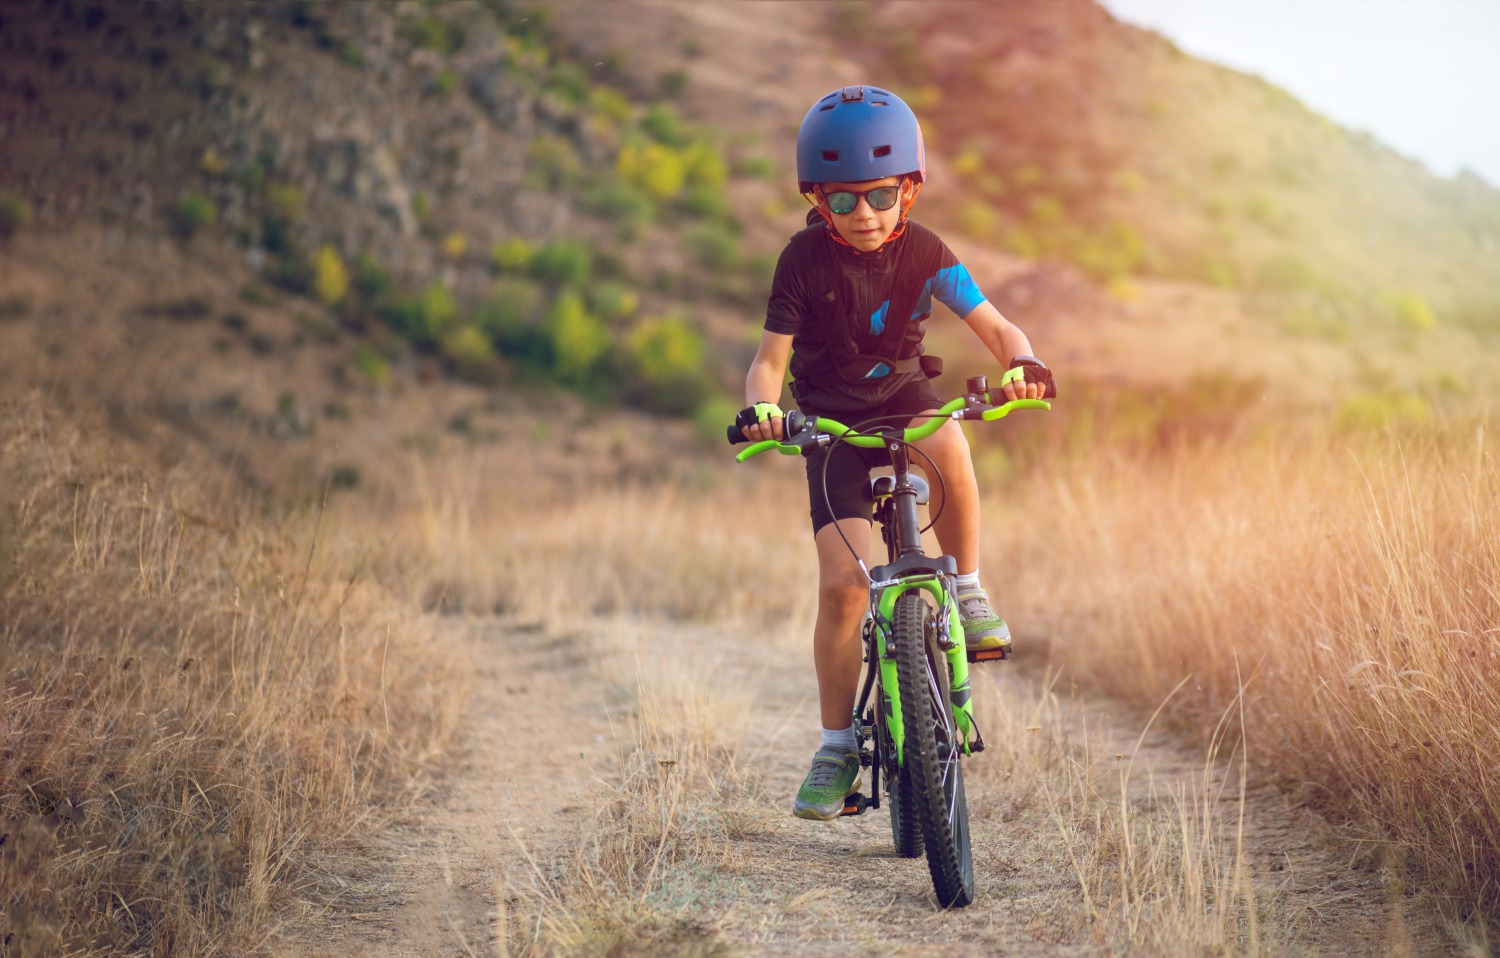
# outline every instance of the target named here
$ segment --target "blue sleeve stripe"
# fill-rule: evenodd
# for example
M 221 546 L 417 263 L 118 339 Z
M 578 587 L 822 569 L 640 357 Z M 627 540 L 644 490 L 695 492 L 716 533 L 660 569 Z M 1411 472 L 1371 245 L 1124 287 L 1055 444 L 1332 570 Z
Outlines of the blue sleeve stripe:
M 933 277 L 929 278 L 908 321 L 924 320 L 931 313 L 932 299 L 936 298 L 961 318 L 965 316 L 986 299 L 962 263 L 939 270 Z
M 960 263 L 939 271 L 929 283 L 933 295 L 960 318 L 966 316 L 986 298 L 964 265 Z M 930 300 L 927 307 L 930 311 Z

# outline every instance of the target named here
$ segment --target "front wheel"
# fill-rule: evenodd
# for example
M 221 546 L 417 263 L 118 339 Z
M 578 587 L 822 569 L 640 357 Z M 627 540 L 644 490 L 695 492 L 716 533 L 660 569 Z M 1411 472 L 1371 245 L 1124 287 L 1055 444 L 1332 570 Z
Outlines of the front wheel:
M 918 591 L 907 591 L 896 600 L 892 628 L 892 644 L 895 653 L 904 731 L 903 766 L 892 786 L 893 795 L 900 794 L 901 782 L 909 783 L 909 803 L 902 803 L 901 813 L 913 815 L 919 824 L 937 899 L 942 907 L 965 907 L 974 900 L 974 883 L 968 818 L 962 773 L 960 741 L 949 698 L 950 680 L 946 656 L 937 648 L 932 609 Z M 893 828 L 897 801 L 892 800 Z

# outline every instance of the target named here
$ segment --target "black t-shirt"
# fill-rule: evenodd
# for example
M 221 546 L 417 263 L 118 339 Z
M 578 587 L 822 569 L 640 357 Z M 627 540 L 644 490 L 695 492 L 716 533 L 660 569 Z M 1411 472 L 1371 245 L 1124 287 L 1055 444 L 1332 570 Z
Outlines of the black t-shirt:
M 939 238 L 920 224 L 909 222 L 903 235 L 876 252 L 861 253 L 834 241 L 821 219 L 792 238 L 780 256 L 773 281 L 764 328 L 769 332 L 793 335 L 791 366 L 794 396 L 805 410 L 827 413 L 858 411 L 882 404 L 920 373 L 893 373 L 854 383 L 844 381 L 838 372 L 831 338 L 849 336 L 860 353 L 876 353 L 888 318 L 897 269 L 928 269 L 914 307 L 906 322 L 898 358 L 921 355 L 926 322 L 935 298 L 963 318 L 985 299 L 965 267 Z M 902 245 L 929 240 L 938 246 L 938 256 L 927 267 L 901 256 Z M 827 300 L 827 251 L 837 267 L 839 288 L 836 300 Z

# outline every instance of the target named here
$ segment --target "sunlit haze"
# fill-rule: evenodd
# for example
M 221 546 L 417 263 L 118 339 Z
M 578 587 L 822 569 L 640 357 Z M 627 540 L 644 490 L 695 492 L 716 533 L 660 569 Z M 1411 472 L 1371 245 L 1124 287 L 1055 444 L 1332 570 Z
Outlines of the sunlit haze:
M 1438 173 L 1450 177 L 1466 167 L 1500 187 L 1500 28 L 1500 3 L 1493 0 L 1100 0 L 1120 20 L 1156 30 L 1193 55 L 1264 77 L 1343 126 L 1367 131 L 1402 154 L 1416 158 Z

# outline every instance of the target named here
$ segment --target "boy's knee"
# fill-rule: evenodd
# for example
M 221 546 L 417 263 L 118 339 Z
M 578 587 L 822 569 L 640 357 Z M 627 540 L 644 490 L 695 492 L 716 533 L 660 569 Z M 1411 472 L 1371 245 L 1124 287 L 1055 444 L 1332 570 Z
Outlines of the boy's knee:
M 825 576 L 820 580 L 819 593 L 819 602 L 821 607 L 828 611 L 846 614 L 856 610 L 862 610 L 868 602 L 868 585 L 854 576 Z

